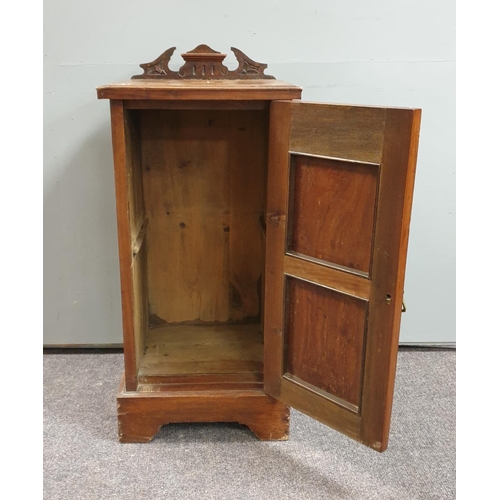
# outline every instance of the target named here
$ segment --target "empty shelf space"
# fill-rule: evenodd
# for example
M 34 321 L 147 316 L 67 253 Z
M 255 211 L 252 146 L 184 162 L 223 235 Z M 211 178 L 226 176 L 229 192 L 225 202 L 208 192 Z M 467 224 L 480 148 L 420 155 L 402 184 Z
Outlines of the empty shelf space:
M 231 325 L 182 325 L 168 326 L 150 329 L 144 355 L 140 363 L 139 380 L 153 382 L 155 379 L 196 375 L 237 374 L 253 374 L 251 378 L 255 380 L 262 378 L 256 375 L 262 373 L 263 347 L 262 328 L 260 324 L 235 324 Z

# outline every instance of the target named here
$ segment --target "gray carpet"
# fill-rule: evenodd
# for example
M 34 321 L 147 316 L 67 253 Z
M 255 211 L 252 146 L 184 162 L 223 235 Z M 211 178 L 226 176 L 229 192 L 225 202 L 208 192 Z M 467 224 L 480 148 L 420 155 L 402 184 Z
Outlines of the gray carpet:
M 246 427 L 235 424 L 176 424 L 162 427 L 156 438 L 149 444 L 120 444 L 117 440 L 115 395 L 121 375 L 123 359 L 121 354 L 50 354 L 44 356 L 44 497 L 48 500 L 131 499 L 216 499 L 220 500 L 257 499 L 313 499 L 398 499 L 455 499 L 455 351 L 404 351 L 399 354 L 396 390 L 389 449 L 381 454 L 370 450 L 296 411 L 292 411 L 289 442 L 259 442 Z

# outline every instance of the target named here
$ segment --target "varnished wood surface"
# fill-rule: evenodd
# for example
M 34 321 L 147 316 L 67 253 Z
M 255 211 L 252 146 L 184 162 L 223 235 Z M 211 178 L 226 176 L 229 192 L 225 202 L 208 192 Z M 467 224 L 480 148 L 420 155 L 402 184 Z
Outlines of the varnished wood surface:
M 371 291 L 371 282 L 368 278 L 355 275 L 351 273 L 334 268 L 304 259 L 300 256 L 290 255 L 286 254 L 284 258 L 284 273 L 288 276 L 296 277 L 309 282 L 316 283 L 346 294 L 366 300 L 369 299 Z
M 191 100 L 190 101 L 168 100 L 161 101 L 155 100 L 125 100 L 123 106 L 127 109 L 171 109 L 194 110 L 261 110 L 266 109 L 269 105 L 269 101 L 260 101 L 256 100 L 250 101 L 245 100 L 231 101 L 223 101 L 219 100 L 215 101 Z
M 181 55 L 186 63 L 177 71 L 170 70 L 169 63 L 172 55 L 177 47 L 171 47 L 150 63 L 145 63 L 140 65 L 144 70 L 143 74 L 133 76 L 134 79 L 218 79 L 274 79 L 274 77 L 264 73 L 267 64 L 254 61 L 240 50 L 231 46 L 231 49 L 235 56 L 238 62 L 237 68 L 231 71 L 225 66 L 222 63 L 227 55 L 214 50 L 206 44 L 201 44 L 194 49 Z
M 264 214 L 267 149 L 267 111 L 226 111 L 216 110 L 184 111 L 180 110 L 164 111 L 147 110 L 141 113 L 143 178 L 146 210 L 148 221 L 148 266 L 149 304 L 152 324 L 194 322 L 258 321 L 261 313 L 261 285 L 263 270 L 263 237 L 261 220 Z
M 264 385 L 267 391 L 284 402 L 379 451 L 387 447 L 399 332 L 402 292 L 420 117 L 420 110 L 375 108 L 290 102 L 271 103 L 270 164 L 268 199 L 272 207 L 268 212 L 268 249 L 266 268 Z M 350 251 L 345 254 L 321 254 L 335 237 L 330 226 L 339 214 L 352 222 L 352 235 L 346 230 Z M 334 212 L 329 211 L 349 190 L 349 184 L 336 192 L 335 185 L 353 176 L 360 175 L 358 195 L 347 196 Z M 306 152 L 305 169 L 299 177 L 290 173 L 290 156 Z M 333 183 L 325 165 L 338 166 L 340 161 L 343 173 Z M 286 281 L 297 283 L 289 289 L 286 311 L 283 292 Z M 293 243 L 293 233 L 298 226 L 306 237 Z M 288 252 L 285 246 L 286 228 L 291 246 Z M 286 329 L 282 325 L 285 311 L 287 315 Z M 343 257 L 353 257 L 351 261 L 342 261 Z
M 247 177 L 231 176 L 222 183 L 222 198 L 215 191 L 216 182 L 201 176 L 206 185 L 200 187 L 194 175 L 177 189 L 170 189 L 166 198 L 157 197 L 150 212 L 146 206 L 153 198 L 144 182 L 145 210 L 141 208 L 141 181 L 134 180 L 141 165 L 141 180 L 156 169 L 165 168 L 165 158 L 173 159 L 178 170 L 190 169 L 183 151 L 194 151 L 195 157 L 214 158 L 211 167 L 219 168 L 233 153 L 210 136 L 214 123 L 207 119 L 206 127 L 193 126 L 187 138 L 192 144 L 183 144 L 182 126 L 178 144 L 182 154 L 166 152 L 160 125 L 142 126 L 150 102 L 158 101 L 171 118 L 176 112 L 164 102 L 187 102 L 178 111 L 189 114 L 195 100 L 205 109 L 194 113 L 215 113 L 206 101 L 220 101 L 219 113 L 234 113 L 228 102 L 259 102 L 298 98 L 302 89 L 275 81 L 234 82 L 126 82 L 98 88 L 99 97 L 135 101 L 127 110 L 121 100 L 111 100 L 122 292 L 125 358 L 125 388 L 119 396 L 119 417 L 122 441 L 148 441 L 162 424 L 177 421 L 242 421 L 267 439 L 285 435 L 283 413 L 285 402 L 381 452 L 387 447 L 394 381 L 409 224 L 420 118 L 420 111 L 290 102 L 271 102 L 271 119 L 267 206 L 259 200 L 259 219 L 240 210 L 220 209 L 219 201 L 234 189 L 241 206 L 247 204 Z M 137 368 L 144 365 L 141 343 L 145 329 L 146 294 L 165 286 L 166 273 L 146 273 L 153 285 L 144 278 L 145 255 L 150 253 L 151 243 L 159 240 L 152 231 L 161 211 L 172 218 L 179 249 L 169 256 L 191 255 L 186 263 L 199 271 L 191 276 L 202 277 L 207 266 L 215 278 L 202 284 L 192 280 L 188 272 L 172 282 L 203 290 L 204 297 L 194 309 L 208 316 L 194 315 L 188 322 L 218 321 L 222 304 L 227 304 L 227 321 L 256 321 L 261 317 L 260 297 L 243 300 L 262 288 L 263 277 L 249 279 L 239 271 L 246 262 L 262 271 L 263 233 L 267 231 L 265 291 L 265 311 L 264 382 L 267 393 L 282 399 L 279 408 L 276 401 L 250 386 L 262 383 L 258 379 L 262 369 L 253 364 L 252 347 L 236 346 L 233 358 L 228 334 L 216 357 L 202 359 L 207 350 L 198 353 L 195 346 L 188 349 L 184 333 L 173 363 L 158 362 L 137 390 Z M 375 223 L 371 229 L 375 248 L 368 267 L 366 253 L 346 263 L 336 254 L 321 254 L 328 245 L 323 240 L 322 225 L 335 217 L 312 204 L 322 197 L 306 191 L 314 184 L 329 193 L 335 184 L 319 165 L 338 161 L 351 164 L 345 169 L 370 169 L 379 171 Z M 290 181 L 290 151 L 311 156 L 301 174 Z M 287 231 L 298 227 L 305 236 L 300 244 L 314 243 L 311 248 L 300 251 L 297 240 L 287 251 Z M 352 303 L 369 310 L 359 364 L 360 331 L 362 314 L 347 306 Z M 292 263 L 303 275 L 286 279 L 291 259 L 300 259 L 300 255 L 310 254 L 301 265 Z M 177 210 L 176 219 L 169 204 L 177 195 L 188 201 L 189 210 Z M 238 141 L 235 155 L 240 159 L 254 155 L 258 148 L 243 146 Z M 233 286 L 239 276 L 251 284 L 252 294 Z M 301 283 L 288 292 L 288 306 L 285 310 L 285 280 Z M 251 129 L 265 135 L 266 119 L 251 124 Z M 202 235 L 193 245 L 185 230 L 189 228 Z M 369 228 L 360 222 L 354 232 L 366 238 Z M 255 187 L 262 192 L 266 182 L 261 180 L 248 187 L 249 198 Z M 155 324 L 166 321 L 154 311 L 148 320 Z M 261 403 L 245 401 L 252 394 L 260 393 Z M 231 314 L 239 307 L 245 314 L 239 319 Z M 336 273 L 324 273 L 329 264 L 337 266 Z M 211 374 L 206 365 L 197 372 L 203 362 L 217 367 Z M 355 195 L 354 211 L 364 212 Z M 189 359 L 180 352 L 186 348 L 196 357 Z M 370 287 L 361 284 L 370 270 Z M 165 126 L 178 131 L 179 120 Z M 339 304 L 332 304 L 332 294 L 341 297 Z M 140 234 L 146 220 L 149 226 L 144 237 Z M 327 365 L 339 371 L 336 375 L 324 369 Z M 246 314 L 256 303 L 257 315 Z M 296 219 L 297 210 L 305 214 L 304 220 Z M 166 366 L 174 367 L 173 373 L 164 373 Z M 240 111 L 266 114 L 266 106 L 260 111 Z M 311 179 L 305 169 L 316 170 Z M 188 380 L 198 374 L 205 380 Z M 245 131 L 230 126 L 234 134 Z M 306 220 L 315 224 L 314 229 L 304 224 Z M 239 340 L 250 342 L 252 334 Z M 265 138 L 258 150 L 265 151 Z M 313 347 L 329 353 L 314 353 Z M 221 390 L 230 384 L 234 391 Z M 230 259 L 232 245 L 236 258 Z M 316 341 L 308 344 L 308 336 Z M 344 173 L 337 180 L 343 183 Z
M 123 113 L 125 132 L 126 168 L 127 178 L 129 221 L 131 228 L 131 245 L 137 239 L 145 218 L 145 214 L 141 164 L 141 143 L 140 136 L 141 134 L 138 113 L 134 112 L 129 112 L 124 109 Z
M 138 251 L 134 256 L 131 268 L 132 272 L 132 286 L 133 306 L 134 328 L 136 371 L 138 371 L 145 348 L 146 336 L 148 328 L 148 294 L 147 275 L 146 252 L 145 244 Z
M 365 325 L 367 312 L 367 302 L 317 285 L 293 278 L 287 278 L 286 328 L 285 339 L 286 347 L 284 372 L 291 374 L 304 381 L 355 406 L 359 406 L 360 402 Z
M 277 80 L 192 80 L 188 81 L 170 80 L 147 80 L 133 79 L 97 87 L 97 95 L 99 99 L 144 100 L 156 99 L 161 100 L 264 100 L 289 99 L 300 99 L 302 90 L 300 87 Z
M 227 379 L 220 382 L 214 381 L 197 381 L 194 383 L 187 383 L 183 381 L 175 381 L 164 384 L 153 384 L 149 383 L 145 384 L 138 383 L 137 392 L 142 393 L 169 392 L 198 392 L 203 391 L 209 393 L 214 391 L 229 390 L 236 390 L 240 391 L 253 390 L 263 390 L 263 383 L 254 381 L 235 381 L 231 380 L 232 377 L 228 376 Z M 203 378 L 209 378 L 204 376 Z
M 377 250 L 373 263 L 373 281 L 367 340 L 362 409 L 361 441 L 380 451 L 386 450 L 388 443 L 396 367 L 403 294 L 410 220 L 417 155 L 421 114 L 421 110 L 399 109 L 388 109 L 387 113 L 378 201 L 378 210 L 375 235 L 375 246 Z
M 288 440 L 289 424 L 289 408 L 282 403 L 268 396 L 261 390 L 237 390 L 166 392 L 162 391 L 149 393 L 125 392 L 122 384 L 117 398 L 119 438 L 121 442 L 150 442 L 162 425 L 181 422 L 237 422 L 247 426 L 262 440 Z
M 378 178 L 378 168 L 374 166 L 298 155 L 292 155 L 292 166 L 293 186 L 289 232 L 289 249 L 295 252 L 364 272 L 369 273 L 372 253 L 375 207 Z
M 159 375 L 139 375 L 137 392 L 178 391 L 192 391 L 230 390 L 263 389 L 263 377 L 262 372 L 243 372 L 241 373 L 214 373 Z
M 292 125 L 289 148 L 292 151 L 342 159 L 371 162 L 379 164 L 381 160 L 385 121 L 386 109 L 378 107 L 350 106 L 346 105 L 330 105 L 318 103 L 297 102 L 292 104 Z
M 296 376 L 288 372 L 283 375 L 283 381 L 289 381 L 299 388 L 313 394 L 313 395 L 332 402 L 355 413 L 359 413 L 359 406 L 351 403 L 335 395 L 330 392 L 324 390 L 315 385 L 305 381 Z
M 331 398 L 325 398 L 316 391 L 310 391 L 301 384 L 295 382 L 286 377 L 283 377 L 280 388 L 281 394 L 281 400 L 288 402 L 288 405 L 294 408 L 358 441 L 360 440 L 360 432 L 361 420 L 358 414 L 332 402 Z
M 217 325 L 180 325 L 155 328 L 149 331 L 145 353 L 140 365 L 139 376 L 142 381 L 147 377 L 177 375 L 262 373 L 263 343 L 262 327 L 258 324 L 240 324 L 232 325 L 221 324 Z
M 124 345 L 125 383 L 127 390 L 135 390 L 137 386 L 137 358 L 142 337 L 140 331 L 136 337 L 134 331 L 137 320 L 134 316 L 134 283 L 132 271 L 132 227 L 137 226 L 129 219 L 129 197 L 134 190 L 129 183 L 130 156 L 126 153 L 131 151 L 127 144 L 131 134 L 127 134 L 125 113 L 122 101 L 111 101 L 110 105 L 115 183 L 116 205 L 120 267 L 123 337 Z
M 284 321 L 284 265 L 283 256 L 285 251 L 286 235 L 286 208 L 288 204 L 289 190 L 288 182 L 289 176 L 289 157 L 288 152 L 291 114 L 290 112 L 291 102 L 282 102 L 280 103 L 271 103 L 269 137 L 269 153 L 267 193 L 266 238 L 265 289 L 264 298 L 265 302 L 264 327 L 265 342 L 264 347 L 264 386 L 267 393 L 276 398 L 280 398 L 280 378 L 283 373 Z

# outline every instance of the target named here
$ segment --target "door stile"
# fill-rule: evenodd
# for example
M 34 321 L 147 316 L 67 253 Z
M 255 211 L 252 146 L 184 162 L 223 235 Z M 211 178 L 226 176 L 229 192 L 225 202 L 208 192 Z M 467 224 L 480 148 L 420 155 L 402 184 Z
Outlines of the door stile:
M 379 451 L 387 449 L 394 390 L 403 295 L 403 289 L 409 233 L 409 228 L 416 164 L 421 110 L 398 110 L 387 108 L 382 156 L 375 232 L 374 255 L 372 271 L 372 287 L 368 328 L 370 335 L 367 339 L 365 355 L 361 412 L 361 441 Z
M 284 266 L 283 257 L 286 245 L 287 211 L 289 195 L 289 169 L 288 150 L 291 122 L 291 101 L 274 101 L 271 106 L 270 113 L 269 142 L 269 159 L 267 197 L 266 232 L 266 271 L 265 290 L 266 304 L 264 318 L 264 329 L 266 341 L 264 347 L 264 389 L 266 393 L 278 399 L 280 395 L 280 380 L 283 373 L 284 327 L 284 308 L 285 304 L 284 285 Z

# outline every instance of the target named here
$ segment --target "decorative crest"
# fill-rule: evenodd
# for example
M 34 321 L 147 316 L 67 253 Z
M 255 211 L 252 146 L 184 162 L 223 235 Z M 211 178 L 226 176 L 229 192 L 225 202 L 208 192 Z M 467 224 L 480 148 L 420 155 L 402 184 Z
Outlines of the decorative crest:
M 208 46 L 203 44 L 190 51 L 181 55 L 185 62 L 178 72 L 170 70 L 169 63 L 173 53 L 177 47 L 172 47 L 167 50 L 156 59 L 149 63 L 139 64 L 144 71 L 143 75 L 136 75 L 131 78 L 136 79 L 202 79 L 206 80 L 215 79 L 275 79 L 275 77 L 263 74 L 268 64 L 255 62 L 237 48 L 231 47 L 232 52 L 234 53 L 238 62 L 238 66 L 235 70 L 231 71 L 221 63 L 227 55 L 213 50 Z

